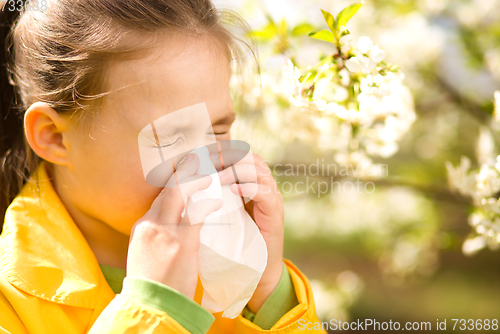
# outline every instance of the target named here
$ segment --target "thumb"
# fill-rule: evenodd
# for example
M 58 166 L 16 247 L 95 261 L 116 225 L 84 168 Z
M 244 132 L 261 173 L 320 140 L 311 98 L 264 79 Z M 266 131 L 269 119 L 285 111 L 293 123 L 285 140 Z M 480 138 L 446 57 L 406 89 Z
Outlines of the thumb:
M 192 225 L 199 224 L 199 228 L 203 225 L 198 223 L 203 223 L 210 214 L 222 208 L 224 202 L 220 199 L 214 199 L 208 198 L 195 202 L 189 201 L 186 209 L 186 213 L 181 222 Z

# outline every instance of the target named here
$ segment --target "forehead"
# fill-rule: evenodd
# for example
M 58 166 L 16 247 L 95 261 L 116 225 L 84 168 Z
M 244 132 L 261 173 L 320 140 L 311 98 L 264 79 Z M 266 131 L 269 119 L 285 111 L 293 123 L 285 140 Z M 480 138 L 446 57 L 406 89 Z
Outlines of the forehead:
M 232 111 L 229 90 L 230 66 L 228 56 L 221 44 L 213 38 L 205 37 L 169 36 L 159 41 L 158 45 L 146 57 L 130 60 L 118 61 L 110 65 L 106 80 L 107 90 L 112 93 L 106 97 L 103 110 L 111 117 L 119 117 L 120 123 L 138 130 L 157 119 L 170 113 L 189 106 L 204 102 L 211 118 L 223 117 L 228 113 Z

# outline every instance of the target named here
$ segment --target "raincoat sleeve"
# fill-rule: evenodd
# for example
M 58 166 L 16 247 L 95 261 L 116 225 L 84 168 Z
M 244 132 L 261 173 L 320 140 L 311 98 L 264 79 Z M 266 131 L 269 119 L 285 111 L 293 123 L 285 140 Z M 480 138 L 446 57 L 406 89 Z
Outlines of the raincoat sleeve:
M 314 300 L 311 286 L 306 276 L 286 258 L 284 261 L 288 270 L 295 292 L 298 304 L 282 316 L 269 330 L 265 330 L 253 322 L 248 319 L 242 314 L 236 319 L 236 328 L 235 333 L 254 334 L 266 332 L 270 333 L 297 334 L 306 332 L 309 333 L 327 334 L 326 329 L 321 329 L 321 323 L 316 314 Z
M 276 288 L 263 304 L 256 314 L 250 311 L 250 309 L 246 306 L 243 311 L 243 316 L 263 329 L 269 329 L 284 315 L 297 305 L 298 303 L 291 278 L 285 263 L 283 263 L 283 269 L 281 278 Z
M 130 331 L 137 333 L 183 333 L 206 334 L 215 319 L 211 313 L 190 299 L 173 289 L 160 283 L 141 277 L 128 276 L 124 279 L 122 292 L 115 297 L 99 316 L 88 333 L 92 334 L 105 333 L 124 333 Z

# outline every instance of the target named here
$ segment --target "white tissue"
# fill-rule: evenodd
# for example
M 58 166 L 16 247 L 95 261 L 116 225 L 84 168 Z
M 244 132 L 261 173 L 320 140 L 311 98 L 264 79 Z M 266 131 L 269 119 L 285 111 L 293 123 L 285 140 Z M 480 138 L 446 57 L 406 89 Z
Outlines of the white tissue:
M 206 198 L 221 198 L 224 204 L 221 209 L 209 215 L 205 221 L 200 231 L 199 274 L 204 291 L 201 305 L 213 313 L 224 311 L 222 316 L 228 318 L 234 318 L 239 315 L 252 296 L 267 265 L 267 250 L 265 242 L 256 224 L 245 210 L 241 197 L 232 193 L 229 185 L 221 186 L 217 172 L 209 157 L 209 150 L 205 147 L 200 147 L 192 151 L 199 156 L 200 162 L 199 175 L 211 175 L 213 181 L 209 188 L 195 193 L 190 197 L 193 203 Z

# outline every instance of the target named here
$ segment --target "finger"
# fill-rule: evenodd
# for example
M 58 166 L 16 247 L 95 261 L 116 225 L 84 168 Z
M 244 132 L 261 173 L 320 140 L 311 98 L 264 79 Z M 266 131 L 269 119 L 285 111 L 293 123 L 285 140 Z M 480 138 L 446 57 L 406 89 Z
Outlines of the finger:
M 224 202 L 220 199 L 212 199 L 208 198 L 195 202 L 190 202 L 187 208 L 185 216 L 182 218 L 181 225 L 186 224 L 191 225 L 200 224 L 200 229 L 202 224 L 210 214 L 222 208 Z
M 230 186 L 231 191 L 235 194 L 243 197 L 247 197 L 256 202 L 273 202 L 273 199 L 276 197 L 275 192 L 271 186 L 262 184 L 254 183 L 246 183 L 244 184 L 234 184 Z
M 193 153 L 190 153 L 180 162 L 172 176 L 169 179 L 165 187 L 172 187 L 170 188 L 176 187 L 179 183 L 184 182 L 183 180 L 196 174 L 199 168 L 199 159 L 197 155 Z
M 206 189 L 210 186 L 212 179 L 210 176 L 193 176 L 185 180 L 191 180 L 173 188 L 165 187 L 163 190 L 153 203 L 150 210 L 157 212 L 162 223 L 167 224 L 178 224 L 181 220 L 181 215 L 184 209 L 189 196 L 198 191 Z
M 275 183 L 274 179 L 272 176 L 271 171 L 267 168 L 262 168 L 262 167 L 250 164 L 236 164 L 238 165 L 231 166 L 218 173 L 221 185 L 225 185 L 230 184 L 236 182 L 242 182 L 246 183 L 251 182 L 256 182 L 264 184 L 271 184 Z
M 163 201 L 163 197 L 169 192 L 173 192 L 180 187 L 182 197 L 185 203 L 187 198 L 195 192 L 199 190 L 203 190 L 209 187 L 212 181 L 212 177 L 205 175 L 194 175 L 189 177 L 184 178 L 180 185 L 173 187 L 164 187 L 158 196 L 156 197 L 151 206 L 152 209 L 155 206 L 160 205 L 161 201 Z
M 210 152 L 209 156 L 212 162 L 217 170 L 222 170 L 222 167 L 227 168 L 232 165 L 243 163 L 254 164 L 255 160 L 253 154 L 248 151 L 237 149 L 227 149 L 220 152 Z
M 230 189 L 233 193 L 246 198 L 250 198 L 259 208 L 262 212 L 269 215 L 271 213 L 280 208 L 281 204 L 280 203 L 281 194 L 271 186 L 267 185 L 252 183 L 248 183 L 246 184 L 233 184 Z

